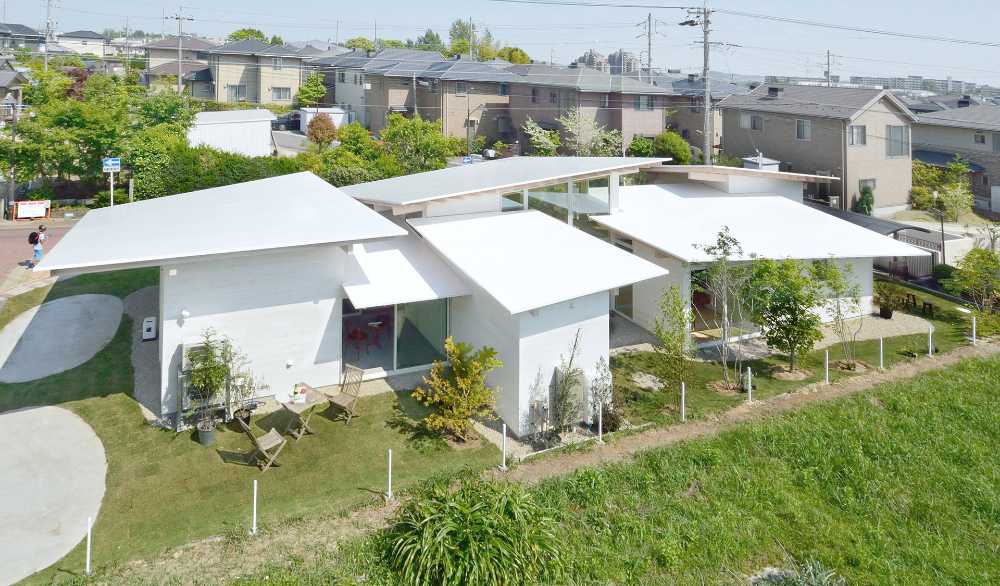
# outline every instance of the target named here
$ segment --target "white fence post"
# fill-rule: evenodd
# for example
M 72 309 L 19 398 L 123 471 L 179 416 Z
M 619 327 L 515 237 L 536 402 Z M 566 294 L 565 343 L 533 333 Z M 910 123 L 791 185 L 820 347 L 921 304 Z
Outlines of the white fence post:
M 829 370 L 829 350 L 827 349 L 824 356 L 824 363 L 825 383 L 828 384 L 830 383 Z
M 933 357 L 933 326 L 929 325 L 928 330 L 928 357 Z
M 977 322 L 976 317 L 974 314 L 972 317 L 972 345 L 976 346 L 977 340 Z
M 598 435 L 597 444 L 604 444 L 603 437 L 603 402 L 598 407 Z
M 393 498 L 392 483 L 392 450 L 388 448 L 388 471 L 387 490 L 386 497 L 387 501 L 392 501 L 394 497 Z
M 880 336 L 879 341 L 879 369 L 884 371 L 884 338 Z
M 751 367 L 747 366 L 747 403 L 752 402 L 752 372 Z
M 257 480 L 255 478 L 252 483 L 252 524 L 250 532 L 251 535 L 257 535 L 257 512 L 258 490 Z
M 506 464 L 507 452 L 507 427 L 506 423 L 502 423 L 502 455 L 501 464 L 499 469 L 502 471 L 506 471 L 508 469 Z
M 92 572 L 92 534 L 93 518 L 88 516 L 87 523 L 87 535 L 86 552 L 85 575 L 90 576 Z
M 680 411 L 681 421 L 684 422 L 686 421 L 686 391 L 685 382 L 681 381 Z

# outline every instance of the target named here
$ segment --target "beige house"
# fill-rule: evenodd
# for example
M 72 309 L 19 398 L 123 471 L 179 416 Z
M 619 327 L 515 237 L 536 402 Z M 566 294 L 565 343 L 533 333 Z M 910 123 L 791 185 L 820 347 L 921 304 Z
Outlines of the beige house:
M 913 126 L 913 158 L 932 165 L 945 165 L 958 155 L 970 165 L 970 180 L 975 198 L 975 204 L 978 209 L 1000 214 L 1000 105 L 977 105 L 920 114 L 919 119 Z
M 169 36 L 162 39 L 144 45 L 147 70 L 153 69 L 165 64 L 176 64 L 179 58 L 178 49 L 178 36 Z M 181 51 L 180 60 L 184 63 L 196 63 L 208 66 L 208 50 L 213 48 L 217 45 L 196 37 L 183 37 L 180 42 Z
M 151 87 L 162 87 L 169 89 L 176 85 L 178 75 L 183 83 L 185 92 L 194 97 L 209 99 L 214 98 L 214 85 L 208 65 L 208 50 L 216 46 L 212 43 L 195 37 L 183 37 L 180 41 L 180 53 L 178 49 L 178 36 L 164 38 L 143 46 L 147 66 L 145 74 L 145 84 Z
M 291 104 L 295 97 L 304 78 L 302 57 L 294 47 L 268 44 L 257 40 L 245 40 L 228 43 L 208 50 L 208 62 L 214 84 L 214 99 L 221 102 L 238 102 Z
M 787 85 L 762 85 L 746 95 L 732 95 L 720 102 L 723 120 L 723 149 L 727 154 L 741 157 L 759 154 L 780 161 L 782 170 L 838 177 L 842 181 L 809 189 L 812 197 L 829 200 L 835 207 L 848 210 L 857 199 L 863 186 L 873 189 L 877 213 L 886 214 L 908 207 L 912 181 L 910 131 L 916 117 L 901 101 L 888 91 L 876 89 Z

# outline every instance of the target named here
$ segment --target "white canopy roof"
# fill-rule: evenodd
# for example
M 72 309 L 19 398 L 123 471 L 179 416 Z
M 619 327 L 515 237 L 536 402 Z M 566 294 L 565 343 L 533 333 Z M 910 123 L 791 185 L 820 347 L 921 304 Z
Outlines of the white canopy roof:
M 416 236 L 410 236 L 354 245 L 345 268 L 344 289 L 355 308 L 366 308 L 455 297 L 470 294 L 470 288 L 443 260 Z
M 242 109 L 237 110 L 206 112 L 200 112 L 196 114 L 193 123 L 195 125 L 216 124 L 240 122 L 263 121 L 270 121 L 276 118 L 274 114 L 269 110 L 265 109 Z
M 415 229 L 462 274 L 493 297 L 511 313 L 515 314 L 664 275 L 666 270 L 535 210 L 491 215 L 438 217 L 409 220 Z
M 704 251 L 704 246 L 714 244 L 716 236 L 724 227 L 728 227 L 733 237 L 739 241 L 744 254 L 739 260 L 748 260 L 753 257 L 776 259 L 790 258 L 798 259 L 853 258 L 905 256 L 924 256 L 927 252 L 842 220 L 781 196 L 719 195 L 718 191 L 706 186 L 700 197 L 691 192 L 697 188 L 690 184 L 666 185 L 623 186 L 620 190 L 620 210 L 604 216 L 590 216 L 593 220 L 615 231 L 687 262 L 709 262 L 713 257 Z
M 670 159 L 629 157 L 511 157 L 502 159 L 414 174 L 344 187 L 343 192 L 364 202 L 398 206 L 417 204 L 435 200 L 492 192 L 514 190 L 566 180 L 581 179 L 613 172 L 630 173 L 645 167 L 657 166 Z
M 38 266 L 38 270 L 105 269 L 157 265 L 167 261 L 215 255 L 321 244 L 353 242 L 406 235 L 407 231 L 353 199 L 311 173 L 304 172 L 93 210 L 86 215 L 62 239 Z

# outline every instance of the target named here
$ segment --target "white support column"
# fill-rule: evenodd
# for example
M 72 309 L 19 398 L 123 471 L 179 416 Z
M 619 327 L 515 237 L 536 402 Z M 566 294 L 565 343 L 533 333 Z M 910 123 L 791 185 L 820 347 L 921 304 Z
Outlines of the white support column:
M 521 189 L 522 197 L 522 206 L 525 211 L 529 209 L 529 189 Z
M 609 177 L 609 208 L 612 212 L 620 210 L 620 174 L 616 173 L 612 173 Z
M 570 226 L 574 226 L 574 210 L 575 196 L 577 195 L 576 184 L 574 180 L 567 183 L 567 199 L 566 203 L 568 212 L 568 222 Z

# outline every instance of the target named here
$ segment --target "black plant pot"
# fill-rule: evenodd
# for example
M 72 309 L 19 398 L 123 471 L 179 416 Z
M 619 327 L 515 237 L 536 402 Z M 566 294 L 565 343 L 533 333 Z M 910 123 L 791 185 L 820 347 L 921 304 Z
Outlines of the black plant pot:
M 880 307 L 879 312 L 880 317 L 884 319 L 890 319 L 893 317 L 894 311 L 892 308 L 884 307 Z

